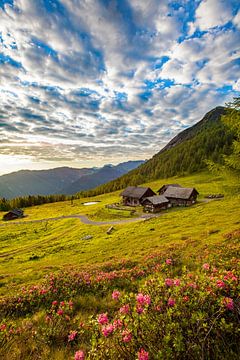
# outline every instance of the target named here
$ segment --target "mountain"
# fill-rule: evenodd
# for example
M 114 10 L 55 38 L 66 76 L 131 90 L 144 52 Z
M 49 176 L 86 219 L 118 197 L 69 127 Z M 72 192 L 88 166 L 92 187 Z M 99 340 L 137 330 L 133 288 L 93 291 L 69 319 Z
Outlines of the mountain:
M 84 175 L 91 174 L 95 171 L 90 168 L 85 168 L 79 169 L 67 167 L 60 167 L 56 168 L 47 170 L 23 170 L 0 176 L 0 197 L 12 198 L 20 196 L 32 195 L 37 194 L 46 195 L 60 193 L 63 187 L 71 184 Z
M 73 194 L 84 189 L 84 190 L 92 188 L 116 178 L 139 166 L 144 161 L 129 161 L 115 166 L 111 165 L 107 165 L 101 168 L 84 168 L 80 169 L 67 167 L 63 167 L 46 170 L 23 170 L 0 176 L 0 198 L 4 197 L 9 199 L 22 196 L 33 195 L 67 194 Z
M 63 194 L 73 194 L 80 191 L 95 188 L 95 187 L 110 181 L 117 178 L 141 165 L 145 161 L 130 161 L 122 163 L 115 166 L 111 165 L 106 165 L 101 168 L 96 170 L 94 173 L 83 176 L 79 179 L 74 182 L 69 186 L 63 189 Z
M 117 179 L 106 184 L 102 185 L 91 191 L 84 193 L 89 196 L 113 191 L 124 188 L 130 185 L 138 185 L 148 181 L 152 181 L 157 179 L 193 173 L 202 170 L 207 167 L 206 160 L 212 160 L 216 162 L 222 162 L 222 154 L 229 154 L 231 151 L 231 147 L 234 137 L 234 135 L 221 120 L 221 116 L 225 113 L 226 108 L 218 106 L 210 111 L 197 123 L 191 127 L 181 132 L 176 136 L 163 148 L 149 160 L 142 165 Z

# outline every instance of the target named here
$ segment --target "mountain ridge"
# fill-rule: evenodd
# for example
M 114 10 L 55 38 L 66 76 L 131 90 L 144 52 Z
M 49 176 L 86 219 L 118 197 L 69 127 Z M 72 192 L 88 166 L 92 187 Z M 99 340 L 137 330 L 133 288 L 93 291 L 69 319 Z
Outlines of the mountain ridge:
M 216 162 L 222 162 L 222 154 L 228 154 L 231 150 L 231 146 L 234 138 L 234 134 L 230 132 L 226 125 L 221 120 L 221 116 L 225 114 L 226 107 L 218 106 L 207 112 L 200 121 L 176 135 L 173 139 L 150 159 L 135 169 L 117 179 L 96 188 L 96 189 L 80 194 L 84 196 L 92 196 L 113 191 L 119 190 L 131 185 L 136 186 L 146 182 L 153 181 L 158 179 L 172 177 L 178 175 L 190 174 L 207 168 L 206 160 L 212 160 Z
M 138 160 L 134 161 L 129 161 L 115 165 L 109 165 L 106 169 L 106 165 L 100 168 L 92 167 L 94 168 L 72 168 L 67 166 L 45 170 L 21 170 L 0 176 L 0 197 L 11 199 L 17 197 L 21 197 L 31 195 L 44 195 L 67 194 L 73 194 L 79 191 L 89 189 L 96 186 L 102 184 L 101 169 L 105 169 L 104 180 L 106 182 L 116 178 L 127 172 L 140 164 L 144 160 Z M 85 184 L 81 187 L 81 180 Z M 71 190 L 73 187 L 74 191 Z

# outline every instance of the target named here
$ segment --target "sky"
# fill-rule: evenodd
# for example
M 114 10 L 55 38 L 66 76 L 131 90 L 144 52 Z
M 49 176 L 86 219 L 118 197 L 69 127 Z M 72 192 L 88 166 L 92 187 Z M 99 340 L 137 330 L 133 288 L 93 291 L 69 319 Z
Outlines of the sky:
M 176 134 L 200 120 L 206 112 L 229 101 L 235 96 L 239 96 L 240 86 L 240 13 L 238 0 L 22 0 L 0 0 L 0 175 L 22 169 L 44 169 L 62 166 L 83 167 L 101 166 L 108 163 L 114 164 L 128 160 L 147 159 L 159 151 Z

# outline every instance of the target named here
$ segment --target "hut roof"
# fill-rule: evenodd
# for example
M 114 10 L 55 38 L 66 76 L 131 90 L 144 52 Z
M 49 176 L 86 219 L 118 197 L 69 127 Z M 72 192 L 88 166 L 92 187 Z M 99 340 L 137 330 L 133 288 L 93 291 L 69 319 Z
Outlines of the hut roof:
M 161 192 L 162 190 L 166 190 L 167 188 L 171 186 L 172 187 L 181 187 L 181 185 L 177 184 L 165 184 L 156 192 Z
M 140 187 L 130 186 L 126 188 L 120 195 L 126 197 L 130 197 L 140 199 L 144 196 L 147 191 L 150 190 L 154 193 L 150 188 L 142 187 Z
M 10 209 L 9 213 L 12 213 L 16 215 L 17 216 L 22 216 L 23 214 L 23 210 L 21 209 L 16 209 L 18 208 L 11 210 Z
M 148 200 L 150 202 L 154 205 L 160 205 L 158 204 L 168 203 L 169 201 L 165 196 L 161 195 L 158 195 L 154 196 L 148 197 L 144 199 L 143 204 Z
M 195 188 L 186 188 L 169 186 L 166 191 L 165 191 L 163 195 L 168 198 L 174 198 L 185 199 L 185 200 L 189 199 L 194 191 L 197 193 L 195 194 L 199 194 Z

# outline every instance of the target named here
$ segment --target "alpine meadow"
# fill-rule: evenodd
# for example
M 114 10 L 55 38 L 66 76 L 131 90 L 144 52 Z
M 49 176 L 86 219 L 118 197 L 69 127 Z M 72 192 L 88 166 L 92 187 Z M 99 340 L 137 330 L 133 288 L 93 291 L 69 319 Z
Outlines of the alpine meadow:
M 239 2 L 234 0 L 105 0 L 0 0 L 0 295 L 0 360 L 240 360 L 240 117 Z

